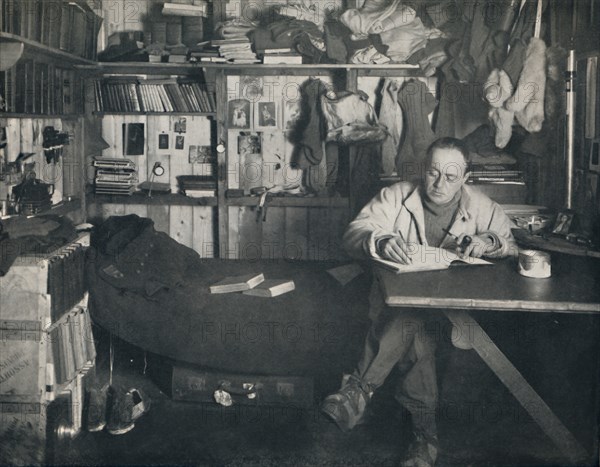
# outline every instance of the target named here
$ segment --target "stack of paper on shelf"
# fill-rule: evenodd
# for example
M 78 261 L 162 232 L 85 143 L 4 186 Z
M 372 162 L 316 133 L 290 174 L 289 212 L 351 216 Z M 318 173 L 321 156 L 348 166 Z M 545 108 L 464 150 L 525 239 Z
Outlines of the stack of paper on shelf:
M 234 39 L 212 40 L 211 45 L 218 47 L 219 55 L 228 61 L 233 63 L 244 64 L 260 63 L 260 61 L 252 50 L 251 44 L 249 38 L 238 38 Z
M 103 158 L 94 160 L 93 164 L 96 168 L 95 185 L 95 194 L 125 195 L 131 195 L 133 192 L 137 183 L 137 174 L 135 165 L 131 160 L 114 158 Z

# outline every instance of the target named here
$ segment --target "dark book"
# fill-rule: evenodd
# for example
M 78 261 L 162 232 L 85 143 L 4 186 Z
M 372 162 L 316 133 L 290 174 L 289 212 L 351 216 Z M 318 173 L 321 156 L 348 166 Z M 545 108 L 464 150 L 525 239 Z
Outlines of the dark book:
M 85 57 L 86 31 L 86 24 L 87 22 L 85 9 L 78 3 L 71 2 L 70 5 L 73 11 L 73 20 L 70 41 L 67 51 L 77 56 L 81 57 Z

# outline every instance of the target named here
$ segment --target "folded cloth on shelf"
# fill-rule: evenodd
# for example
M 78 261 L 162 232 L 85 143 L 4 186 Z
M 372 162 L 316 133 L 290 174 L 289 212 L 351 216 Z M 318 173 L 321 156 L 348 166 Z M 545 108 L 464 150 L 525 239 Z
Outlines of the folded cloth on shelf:
M 426 28 L 423 24 L 420 18 L 415 18 L 412 22 L 380 33 L 381 40 L 387 47 L 386 55 L 391 58 L 394 62 L 404 62 L 413 54 L 427 45 L 428 40 L 442 37 L 442 32 L 434 28 Z
M 404 26 L 412 22 L 416 17 L 416 13 L 414 9 L 398 0 L 366 0 L 361 9 L 347 9 L 340 17 L 340 21 L 350 29 L 356 36 L 364 36 L 370 34 L 378 34 L 399 27 Z
M 89 285 L 91 315 L 95 323 L 122 339 L 147 351 L 181 361 L 232 372 L 287 375 L 303 375 L 315 372 L 314 361 L 323 361 L 323 375 L 342 371 L 342 366 L 355 360 L 367 328 L 366 324 L 370 283 L 365 275 L 343 287 L 326 271 L 339 263 L 322 261 L 260 260 L 237 261 L 233 260 L 202 259 L 195 251 L 175 241 L 165 233 L 156 231 L 151 220 L 130 215 L 121 217 L 112 217 L 99 227 L 93 237 L 86 264 L 86 279 Z M 296 291 L 268 299 L 240 294 L 209 294 L 209 286 L 224 277 L 261 272 L 267 277 L 292 279 L 296 285 Z M 163 283 L 179 285 L 160 289 L 149 296 L 139 285 L 156 274 Z M 122 277 L 108 277 L 105 271 L 120 272 Z

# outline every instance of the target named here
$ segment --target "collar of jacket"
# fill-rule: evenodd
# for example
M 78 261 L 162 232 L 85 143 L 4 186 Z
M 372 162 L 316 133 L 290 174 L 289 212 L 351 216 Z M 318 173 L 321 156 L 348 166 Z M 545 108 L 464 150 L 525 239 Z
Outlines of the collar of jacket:
M 423 189 L 422 184 L 418 184 L 413 189 L 406 199 L 404 205 L 406 208 L 412 215 L 415 221 L 420 239 L 422 243 L 426 243 L 425 237 L 424 222 L 423 193 Z M 473 216 L 470 212 L 473 212 L 473 203 L 471 195 L 471 191 L 469 187 L 463 184 L 461 198 L 457 210 L 457 215 L 455 220 L 460 219 L 464 221 L 470 220 Z

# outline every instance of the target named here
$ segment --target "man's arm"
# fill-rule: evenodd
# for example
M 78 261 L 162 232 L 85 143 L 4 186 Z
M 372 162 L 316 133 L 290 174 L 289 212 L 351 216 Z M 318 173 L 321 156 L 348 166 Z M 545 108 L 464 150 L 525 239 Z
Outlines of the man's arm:
M 343 237 L 343 245 L 346 251 L 352 256 L 361 259 L 378 256 L 377 247 L 377 240 L 386 238 L 397 237 L 399 233 L 394 231 L 394 225 L 402 206 L 402 193 L 400 187 L 396 185 L 384 188 L 370 202 L 365 205 L 357 216 L 349 225 Z
M 499 204 L 492 202 L 491 212 L 486 226 L 478 235 L 486 237 L 491 242 L 482 255 L 492 258 L 501 258 L 511 256 L 518 256 L 518 248 L 511 230 L 515 226 Z

